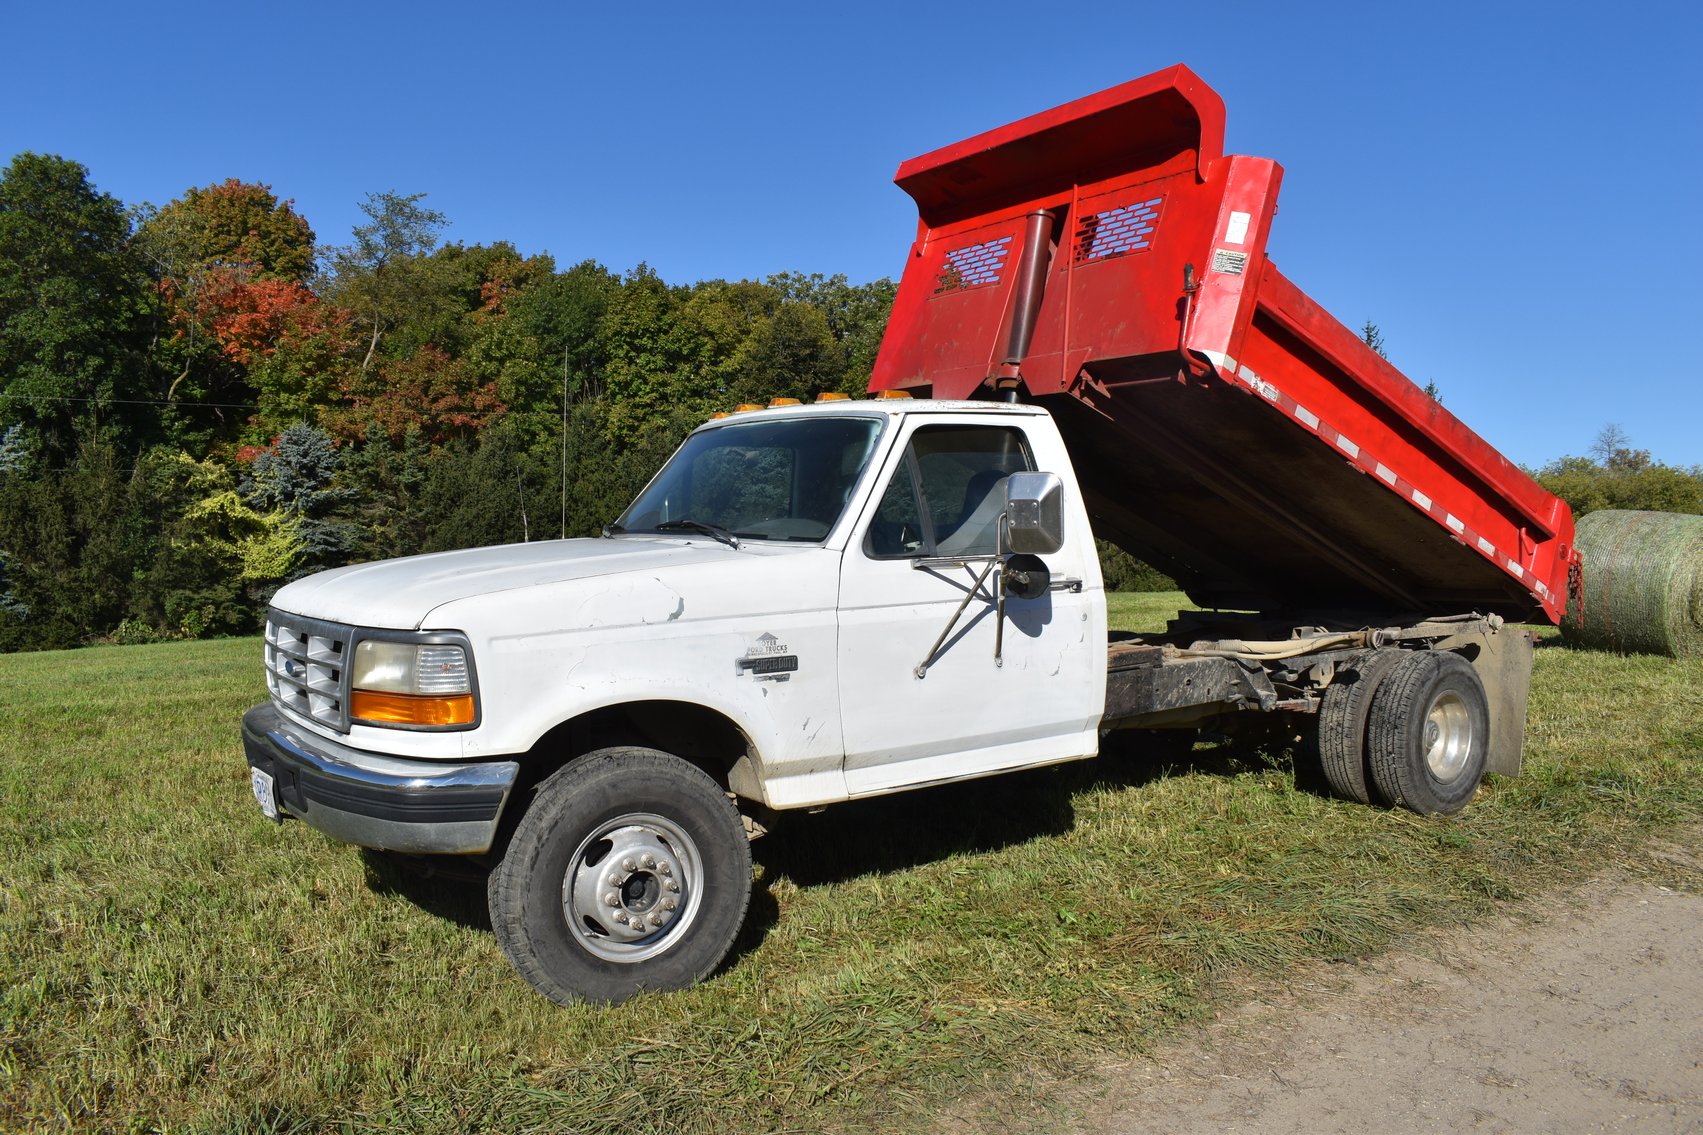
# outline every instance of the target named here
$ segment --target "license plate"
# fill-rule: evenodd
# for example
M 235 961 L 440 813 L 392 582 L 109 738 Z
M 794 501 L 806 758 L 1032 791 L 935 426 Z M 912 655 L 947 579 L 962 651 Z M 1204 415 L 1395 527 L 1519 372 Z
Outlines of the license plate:
M 257 768 L 251 768 L 251 782 L 253 793 L 265 816 L 273 820 L 279 820 L 280 816 L 273 776 L 269 773 Z

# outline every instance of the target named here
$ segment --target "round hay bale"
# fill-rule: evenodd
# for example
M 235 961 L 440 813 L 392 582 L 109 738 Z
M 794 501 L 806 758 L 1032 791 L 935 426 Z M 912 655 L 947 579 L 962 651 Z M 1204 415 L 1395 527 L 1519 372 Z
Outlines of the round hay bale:
M 1649 653 L 1681 658 L 1703 657 L 1703 516 L 1641 511 L 1604 510 L 1579 518 L 1575 543 L 1582 556 L 1581 581 L 1582 602 L 1572 597 L 1562 624 L 1563 636 L 1574 645 L 1630 653 Z

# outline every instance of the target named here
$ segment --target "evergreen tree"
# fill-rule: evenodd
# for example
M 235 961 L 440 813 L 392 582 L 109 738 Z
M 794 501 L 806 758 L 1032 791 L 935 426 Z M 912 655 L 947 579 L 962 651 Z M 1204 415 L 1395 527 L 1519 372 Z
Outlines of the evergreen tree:
M 152 521 L 137 483 L 110 439 L 97 434 L 82 441 L 64 468 L 0 474 L 0 561 L 3 565 L 4 612 L 0 614 L 0 650 L 48 649 L 74 646 L 112 631 L 126 615 L 130 585 L 137 571 Z
M 298 424 L 283 431 L 275 445 L 255 458 L 249 479 L 242 487 L 245 501 L 261 512 L 278 513 L 292 521 L 297 551 L 288 580 L 343 563 L 344 554 L 356 543 L 357 533 L 343 516 L 353 499 L 353 492 L 337 483 L 341 459 L 329 436 L 314 427 Z

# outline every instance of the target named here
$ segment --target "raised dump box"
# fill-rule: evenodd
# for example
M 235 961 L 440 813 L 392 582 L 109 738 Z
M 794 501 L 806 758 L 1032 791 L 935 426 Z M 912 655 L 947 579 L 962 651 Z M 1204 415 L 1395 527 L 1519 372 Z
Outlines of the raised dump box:
M 1064 432 L 1099 535 L 1171 573 L 1201 605 L 1256 610 L 1436 614 L 1477 611 L 1519 620 L 1560 618 L 1574 556 L 1571 512 L 1306 296 L 1265 255 L 1283 170 L 1274 160 L 1223 154 L 1224 103 L 1197 75 L 1179 65 L 904 162 L 895 180 L 919 205 L 919 228 L 870 386 L 941 398 L 1020 397 L 1048 406 Z

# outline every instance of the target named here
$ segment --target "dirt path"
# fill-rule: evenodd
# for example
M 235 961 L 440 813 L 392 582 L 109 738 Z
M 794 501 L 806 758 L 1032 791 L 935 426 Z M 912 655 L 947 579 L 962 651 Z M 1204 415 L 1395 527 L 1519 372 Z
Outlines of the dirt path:
M 1296 990 L 1231 1010 L 1189 1041 L 1111 1072 L 1080 1131 L 1102 1135 L 1305 1132 L 1309 1135 L 1446 1132 L 1703 1134 L 1703 894 L 1615 875 L 1548 901 L 1541 922 L 1511 917 L 1465 931 L 1438 934 L 1415 948 L 1358 965 L 1323 968 Z M 1703 879 L 1703 831 L 1651 847 L 1650 855 L 1689 880 Z

